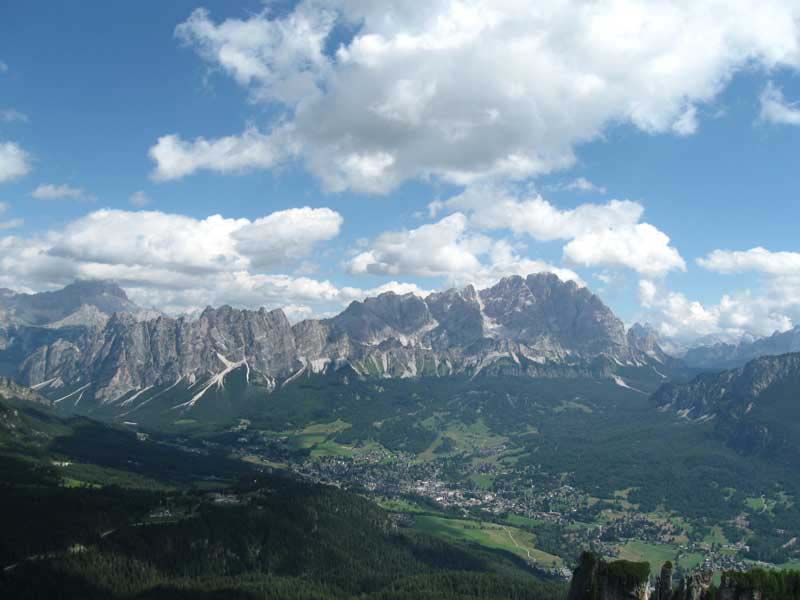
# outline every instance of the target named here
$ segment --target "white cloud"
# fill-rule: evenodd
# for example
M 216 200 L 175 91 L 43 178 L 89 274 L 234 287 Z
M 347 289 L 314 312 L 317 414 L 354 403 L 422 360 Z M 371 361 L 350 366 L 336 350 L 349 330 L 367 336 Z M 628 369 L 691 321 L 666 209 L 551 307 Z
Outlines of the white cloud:
M 745 335 L 764 336 L 791 328 L 794 323 L 800 322 L 800 285 L 796 282 L 789 286 L 767 286 L 761 294 L 754 294 L 748 290 L 722 296 L 717 304 L 706 304 L 691 300 L 682 293 L 671 291 L 651 281 L 641 280 L 639 286 L 639 299 L 646 313 L 642 318 L 653 324 L 660 334 L 679 347 L 706 336 L 731 342 L 735 342 Z
M 31 196 L 37 199 L 81 199 L 85 197 L 85 193 L 82 189 L 73 187 L 67 184 L 41 184 L 34 189 Z
M 12 142 L 0 142 L 0 183 L 12 180 L 27 174 L 31 169 L 31 159 L 29 154 L 18 145 Z
M 480 266 L 478 255 L 488 251 L 491 240 L 482 236 L 470 236 L 466 234 L 467 219 L 463 214 L 455 213 L 436 223 L 423 225 L 417 229 L 383 233 L 372 243 L 369 250 L 359 254 L 350 261 L 350 272 L 361 274 L 367 273 L 396 275 L 401 274 L 410 274 L 429 277 L 447 276 L 453 273 L 475 272 Z
M 260 168 L 271 168 L 293 153 L 293 144 L 289 136 L 290 128 L 279 129 L 269 134 L 263 134 L 252 128 L 246 130 L 242 135 L 225 137 L 214 140 L 207 140 L 201 137 L 189 142 L 182 140 L 178 135 L 169 135 L 159 138 L 157 144 L 149 150 L 149 155 L 156 163 L 157 167 L 152 176 L 157 181 L 166 181 L 180 178 L 200 170 L 208 170 L 224 173 L 235 173 Z
M 758 272 L 773 276 L 795 276 L 800 277 L 800 253 L 787 251 L 779 252 L 772 252 L 762 247 L 756 247 L 749 250 L 743 251 L 714 250 L 705 257 L 696 260 L 701 267 L 718 273 L 727 274 L 750 272 Z
M 455 210 L 469 213 L 471 223 L 478 228 L 490 230 L 509 229 L 515 233 L 527 235 L 539 241 L 549 241 L 561 239 L 571 239 L 594 231 L 626 225 L 634 225 L 639 221 L 644 211 L 643 207 L 636 202 L 615 200 L 602 204 L 583 204 L 573 209 L 563 211 L 535 193 L 523 198 L 510 187 L 491 185 L 469 186 L 465 191 L 443 202 L 433 203 L 430 211 L 434 215 L 443 210 Z
M 205 273 L 210 275 L 223 270 L 242 270 L 247 268 L 249 261 L 236 250 L 233 233 L 251 223 L 246 219 L 226 219 L 218 215 L 199 220 L 184 216 L 153 211 L 127 211 L 102 209 L 67 224 L 62 233 L 52 239 L 51 254 L 83 263 L 95 263 L 120 267 L 145 267 L 153 269 L 174 270 L 189 274 Z
M 217 215 L 202 219 L 154 211 L 99 210 L 68 223 L 62 228 L 36 237 L 0 236 L 0 287 L 30 290 L 50 289 L 78 279 L 114 279 L 126 288 L 134 300 L 144 306 L 155 306 L 174 313 L 197 310 L 209 305 L 229 304 L 248 307 L 285 307 L 291 318 L 329 314 L 339 310 L 351 301 L 386 291 L 426 293 L 416 285 L 393 281 L 371 289 L 338 287 L 329 281 L 273 271 L 272 267 L 291 267 L 312 253 L 319 244 L 337 236 L 342 220 L 338 213 L 327 208 L 313 209 L 305 207 L 276 212 L 257 220 L 227 218 Z
M 468 218 L 463 213 L 454 213 L 434 223 L 423 225 L 415 229 L 383 233 L 367 245 L 368 249 L 358 254 L 349 261 L 348 268 L 354 274 L 408 275 L 445 278 L 450 285 L 461 285 L 472 282 L 482 288 L 505 276 L 514 274 L 525 275 L 535 272 L 553 272 L 565 280 L 573 280 L 582 283 L 578 275 L 567 269 L 561 269 L 543 262 L 520 257 L 508 242 L 468 232 Z
M 327 208 L 315 209 L 305 207 L 276 212 L 257 220 L 229 219 L 216 215 L 200 220 L 181 215 L 152 211 L 98 210 L 68 224 L 60 235 L 52 239 L 51 254 L 85 263 L 174 270 L 193 275 L 205 273 L 211 276 L 222 271 L 246 271 L 267 266 L 292 264 L 309 255 L 317 243 L 337 237 L 342 220 L 339 214 Z
M 697 108 L 690 104 L 677 120 L 673 123 L 671 128 L 674 133 L 679 136 L 688 136 L 696 133 L 699 126 L 697 118 Z
M 773 82 L 768 82 L 760 97 L 761 108 L 760 115 L 761 119 L 776 124 L 800 125 L 800 103 L 796 102 L 789 102 L 785 99 L 781 89 L 774 85 Z
M 686 271 L 686 264 L 676 249 L 670 246 L 670 238 L 652 225 L 644 223 L 616 228 L 610 228 L 581 235 L 568 243 L 564 248 L 564 258 L 569 263 L 586 267 L 606 266 L 611 267 L 624 267 L 632 269 L 643 275 L 651 277 L 660 277 L 673 270 Z
M 745 289 L 723 295 L 717 303 L 707 304 L 691 300 L 681 293 L 668 290 L 659 284 L 645 280 L 640 282 L 639 292 L 640 300 L 647 313 L 644 317 L 657 325 L 662 335 L 673 338 L 682 344 L 707 335 L 734 342 L 744 335 L 762 336 L 789 329 L 800 322 L 800 252 L 772 252 L 761 247 L 743 251 L 715 250 L 696 261 L 702 268 L 721 274 L 732 275 L 746 273 L 756 273 L 763 276 L 756 290 Z
M 7 63 L 0 61 L 0 73 L 6 73 L 9 69 Z
M 137 208 L 144 208 L 152 203 L 152 199 L 143 191 L 140 190 L 133 193 L 129 198 L 129 203 L 133 206 Z
M 573 209 L 562 210 L 534 192 L 526 197 L 518 194 L 511 188 L 486 185 L 468 187 L 464 192 L 444 201 L 433 202 L 430 206 L 431 215 L 435 215 L 444 210 L 457 210 L 469 215 L 469 223 L 477 228 L 487 230 L 509 230 L 515 234 L 529 236 L 539 241 L 570 240 L 564 247 L 563 258 L 571 264 L 589 267 L 620 267 L 629 268 L 649 277 L 662 276 L 673 270 L 685 270 L 685 263 L 676 249 L 672 247 L 668 236 L 650 224 L 639 222 L 645 209 L 638 203 L 626 200 L 612 200 L 603 204 L 582 204 Z
M 2 109 L 0 112 L 0 121 L 5 122 L 28 122 L 28 116 L 25 114 L 13 109 Z
M 237 250 L 247 256 L 252 257 L 253 263 L 259 266 L 273 265 L 290 260 L 296 260 L 310 255 L 314 245 L 338 237 L 343 220 L 340 214 L 328 208 L 315 209 L 307 207 L 284 210 L 256 220 L 235 232 L 233 236 L 237 243 Z
M 739 68 L 800 68 L 800 5 L 794 0 L 742 0 L 727 4 L 716 1 L 619 0 L 599 2 L 547 0 L 534 4 L 513 0 L 432 0 L 423 7 L 403 0 L 376 3 L 347 0 L 303 0 L 287 15 L 267 10 L 244 19 L 213 20 L 208 11 L 198 10 L 176 29 L 177 37 L 244 87 L 254 101 L 267 101 L 286 109 L 286 120 L 277 126 L 291 142 L 293 152 L 281 152 L 270 131 L 192 142 L 173 136 L 161 139 L 151 152 L 159 179 L 182 177 L 203 168 L 227 173 L 269 167 L 298 155 L 329 190 L 353 189 L 373 193 L 385 193 L 407 179 L 434 177 L 462 185 L 487 177 L 525 178 L 573 165 L 575 147 L 601 136 L 610 123 L 628 123 L 648 133 L 692 134 L 699 127 L 697 107 L 712 103 Z M 324 50 L 343 29 L 356 32 L 331 55 Z
M 212 22 L 206 9 L 196 9 L 187 20 L 176 28 L 175 35 L 187 45 L 194 46 L 204 59 L 221 67 L 243 86 L 253 85 L 255 97 L 291 104 L 307 101 L 317 90 L 329 63 L 324 54 L 326 40 L 335 23 L 335 14 L 318 3 L 301 3 L 301 4 L 285 18 L 270 20 L 265 14 L 247 20 L 229 19 L 218 26 Z

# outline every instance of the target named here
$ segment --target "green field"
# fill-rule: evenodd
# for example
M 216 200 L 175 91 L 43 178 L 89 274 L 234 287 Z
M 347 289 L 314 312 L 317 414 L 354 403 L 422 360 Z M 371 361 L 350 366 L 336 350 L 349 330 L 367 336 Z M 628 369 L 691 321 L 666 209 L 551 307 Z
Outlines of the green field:
M 657 569 L 666 561 L 674 561 L 678 550 L 676 546 L 669 544 L 656 544 L 638 541 L 630 541 L 619 547 L 619 554 L 618 558 L 631 561 L 642 561 L 649 562 L 652 568 Z
M 535 537 L 530 532 L 516 528 L 492 523 L 441 517 L 429 515 L 417 515 L 415 519 L 415 527 L 421 531 L 454 542 L 477 544 L 488 548 L 506 551 L 545 567 L 560 567 L 564 565 L 561 558 L 542 551 L 535 547 Z

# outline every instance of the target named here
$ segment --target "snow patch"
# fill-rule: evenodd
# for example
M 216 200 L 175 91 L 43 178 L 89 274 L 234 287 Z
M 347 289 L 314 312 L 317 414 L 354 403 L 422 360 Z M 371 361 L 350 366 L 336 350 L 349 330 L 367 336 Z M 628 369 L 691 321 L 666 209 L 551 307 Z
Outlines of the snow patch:
M 243 366 L 247 368 L 247 380 L 249 384 L 249 366 L 246 358 L 238 362 L 234 362 L 229 360 L 221 354 L 217 352 L 216 356 L 223 364 L 225 368 L 215 375 L 211 377 L 201 391 L 196 394 L 187 402 L 172 407 L 173 409 L 186 408 L 192 408 L 205 394 L 209 390 L 216 385 L 218 390 L 224 390 L 224 380 L 227 375 L 236 369 Z M 272 387 L 274 390 L 274 382 L 272 382 Z
M 87 383 L 87 384 L 69 394 L 62 397 L 56 400 L 54 400 L 54 403 L 58 403 L 71 397 L 76 395 L 90 387 L 91 383 Z
M 32 390 L 37 390 L 48 386 L 52 383 L 56 381 L 59 377 L 56 377 L 49 380 L 30 386 Z
M 616 375 L 611 375 L 613 381 L 619 386 L 646 395 L 646 392 L 644 392 L 627 384 L 620 376 Z
M 153 388 L 155 386 L 151 385 L 139 391 L 132 396 L 121 403 L 121 406 L 125 406 L 130 404 L 145 393 Z

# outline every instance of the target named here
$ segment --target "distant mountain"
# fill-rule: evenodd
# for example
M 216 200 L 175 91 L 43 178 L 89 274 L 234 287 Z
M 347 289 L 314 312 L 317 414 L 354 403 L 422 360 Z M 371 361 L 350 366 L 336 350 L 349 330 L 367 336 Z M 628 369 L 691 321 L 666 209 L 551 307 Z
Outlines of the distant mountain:
M 277 387 L 317 374 L 338 372 L 364 378 L 398 378 L 494 375 L 522 376 L 539 378 L 605 377 L 626 387 L 624 369 L 643 369 L 660 379 L 671 361 L 647 330 L 637 327 L 626 333 L 623 323 L 590 291 L 550 274 L 505 278 L 490 288 L 478 291 L 473 286 L 431 294 L 426 298 L 388 293 L 353 304 L 331 319 L 303 321 L 292 326 L 282 310 L 239 310 L 227 306 L 206 309 L 198 318 L 137 318 L 137 311 L 115 285 L 91 298 L 108 298 L 108 303 L 93 302 L 99 312 L 119 307 L 102 327 L 64 323 L 62 315 L 77 307 L 86 306 L 85 297 L 78 298 L 73 285 L 63 296 L 68 309 L 50 301 L 45 327 L 20 327 L 0 334 L 0 373 L 36 388 L 58 403 L 81 410 L 108 406 L 123 413 L 158 397 L 174 399 L 173 408 L 187 410 L 212 394 L 235 398 L 262 398 Z M 63 326 L 55 327 L 54 317 L 62 319 Z
M 114 283 L 105 281 L 77 281 L 60 290 L 33 294 L 16 293 L 7 289 L 0 289 L 0 326 L 47 326 L 57 328 L 73 325 L 102 326 L 113 313 L 139 314 L 143 311 L 136 304 L 129 300 L 124 290 Z
M 676 365 L 680 362 L 671 356 L 662 348 L 660 339 L 656 331 L 648 325 L 642 325 L 636 322 L 628 331 L 627 335 L 629 345 L 644 353 L 659 363 L 666 364 Z
M 800 351 L 800 326 L 784 332 L 777 332 L 768 337 L 756 339 L 748 338 L 741 340 L 738 344 L 718 343 L 696 347 L 687 351 L 683 358 L 684 362 L 690 367 L 707 368 L 732 368 L 741 366 L 753 359 L 762 356 L 775 355 Z
M 714 423 L 718 434 L 723 435 L 731 446 L 744 453 L 762 452 L 795 460 L 800 456 L 800 399 L 797 394 L 800 389 L 800 352 L 774 356 L 766 356 L 750 361 L 743 367 L 718 373 L 702 374 L 686 384 L 666 383 L 653 396 L 653 401 L 662 410 L 672 410 L 688 420 Z

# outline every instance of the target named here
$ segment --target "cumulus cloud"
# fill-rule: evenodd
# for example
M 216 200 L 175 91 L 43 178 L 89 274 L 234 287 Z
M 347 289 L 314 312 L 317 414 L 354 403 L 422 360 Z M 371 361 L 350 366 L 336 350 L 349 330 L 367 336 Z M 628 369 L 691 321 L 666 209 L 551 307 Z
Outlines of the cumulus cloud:
M 690 299 L 683 293 L 672 291 L 652 281 L 642 280 L 639 285 L 639 300 L 645 311 L 643 318 L 655 325 L 660 334 L 678 346 L 685 346 L 697 339 L 708 336 L 730 342 L 736 342 L 745 335 L 763 336 L 770 335 L 776 331 L 785 331 L 800 321 L 800 281 L 788 282 L 778 285 L 768 284 L 758 295 L 746 290 L 732 294 L 724 294 L 717 304 L 706 304 Z
M 271 168 L 293 153 L 294 143 L 289 135 L 292 128 L 279 129 L 264 135 L 254 128 L 250 128 L 240 135 L 210 140 L 200 137 L 192 141 L 185 141 L 175 134 L 161 137 L 148 153 L 157 166 L 151 177 L 157 181 L 166 181 L 180 178 L 200 170 L 209 170 L 222 173 L 237 173 L 259 168 Z
M 474 185 L 445 201 L 434 202 L 429 206 L 433 216 L 444 210 L 455 210 L 469 213 L 471 223 L 476 227 L 489 230 L 508 229 L 517 234 L 527 235 L 539 241 L 548 241 L 574 238 L 594 231 L 638 223 L 645 210 L 639 203 L 625 200 L 613 200 L 604 204 L 582 204 L 574 209 L 562 210 L 534 192 L 528 195 L 518 194 L 512 187 L 492 185 Z
M 133 193 L 129 198 L 129 203 L 133 206 L 137 208 L 144 208 L 152 203 L 152 199 L 143 191 L 140 190 Z
M 757 247 L 744 251 L 714 250 L 705 257 L 700 258 L 696 261 L 700 266 L 711 271 L 724 274 L 731 274 L 749 272 L 757 272 L 772 276 L 793 276 L 800 277 L 800 253 L 787 251 L 777 252 L 772 252 L 762 247 Z
M 267 267 L 285 267 L 291 273 L 291 266 L 312 252 L 317 244 L 337 236 L 342 218 L 330 209 L 299 208 L 276 212 L 256 220 L 226 218 L 217 214 L 204 219 L 153 211 L 98 210 L 43 235 L 29 238 L 12 236 L 0 237 L 0 286 L 37 290 L 65 284 L 75 279 L 113 279 L 125 286 L 138 302 L 177 312 L 225 303 L 246 306 L 288 306 L 299 316 L 310 311 L 318 314 L 341 308 L 345 304 L 371 292 L 355 288 L 338 288 L 330 282 L 284 273 L 276 273 Z M 416 287 L 394 283 L 398 289 L 420 291 Z
M 800 125 L 800 103 L 794 102 L 788 102 L 784 97 L 782 90 L 769 81 L 760 97 L 761 108 L 760 115 L 762 120 L 772 123 L 777 124 Z
M 30 155 L 14 142 L 0 142 L 0 183 L 13 180 L 29 173 L 31 169 L 31 159 Z
M 85 198 L 85 193 L 82 189 L 73 187 L 67 184 L 41 184 L 32 191 L 31 196 L 37 199 L 80 199 Z
M 670 246 L 670 238 L 652 225 L 645 223 L 640 223 L 635 225 L 596 231 L 575 238 L 564 247 L 564 257 L 569 263 L 588 267 L 602 266 L 630 268 L 645 276 L 656 277 L 662 276 L 673 270 L 686 271 L 686 264 L 676 249 Z
M 744 0 L 724 6 L 714 0 L 591 2 L 548 0 L 532 4 L 515 0 L 432 0 L 423 7 L 403 0 L 375 3 L 346 0 L 303 0 L 287 15 L 266 10 L 246 18 L 217 21 L 205 10 L 197 10 L 176 28 L 176 36 L 213 67 L 231 76 L 255 100 L 285 108 L 286 121 L 262 132 L 247 130 L 241 135 L 188 142 L 175 135 L 162 138 L 151 151 L 158 179 L 180 178 L 203 168 L 228 173 L 271 166 L 298 155 L 328 189 L 385 193 L 408 179 L 433 177 L 463 185 L 487 177 L 525 178 L 573 165 L 576 146 L 599 137 L 609 123 L 626 123 L 652 134 L 690 135 L 699 128 L 698 107 L 713 102 L 739 68 L 799 68 L 800 64 L 800 5 L 793 0 Z M 286 152 L 273 136 L 291 140 L 292 152 Z M 355 32 L 340 42 L 341 31 Z
M 280 257 L 278 263 L 303 258 L 309 255 L 314 245 L 338 237 L 343 220 L 340 214 L 328 208 L 315 209 L 307 207 L 284 210 L 256 220 L 235 232 L 233 236 L 237 243 L 238 251 L 251 258 L 256 266 L 271 266 L 277 263 L 274 257 Z
M 530 273 L 546 271 L 555 273 L 564 280 L 573 280 L 582 283 L 578 275 L 567 269 L 561 269 L 543 262 L 520 257 L 509 243 L 503 240 L 493 240 L 487 236 L 469 232 L 467 217 L 461 213 L 454 213 L 434 223 L 427 224 L 411 230 L 385 232 L 367 244 L 368 249 L 358 254 L 348 262 L 348 269 L 355 274 L 407 275 L 445 278 L 450 284 L 457 285 L 472 283 L 482 287 L 492 284 L 502 277 L 514 274 L 526 275 Z
M 776 331 L 784 331 L 800 323 L 800 252 L 772 252 L 760 246 L 745 251 L 715 250 L 696 260 L 699 266 L 713 272 L 726 275 L 753 273 L 762 276 L 755 290 L 745 289 L 723 295 L 717 303 L 703 303 L 688 298 L 685 294 L 667 289 L 663 284 L 643 279 L 639 285 L 639 299 L 645 311 L 643 318 L 656 324 L 661 334 L 683 344 L 705 336 L 735 342 L 745 335 L 758 336 L 770 335 Z
M 529 236 L 539 241 L 569 240 L 563 251 L 564 260 L 572 264 L 587 267 L 616 267 L 629 268 L 649 277 L 662 276 L 673 270 L 686 270 L 685 262 L 675 248 L 671 246 L 669 237 L 652 225 L 640 222 L 645 209 L 638 203 L 626 200 L 612 200 L 603 204 L 582 204 L 572 209 L 560 209 L 536 193 L 521 195 L 511 188 L 492 185 L 476 185 L 445 201 L 434 202 L 429 207 L 431 216 L 445 210 L 457 210 L 468 214 L 470 223 L 476 228 L 486 230 L 509 230 L 515 234 Z

